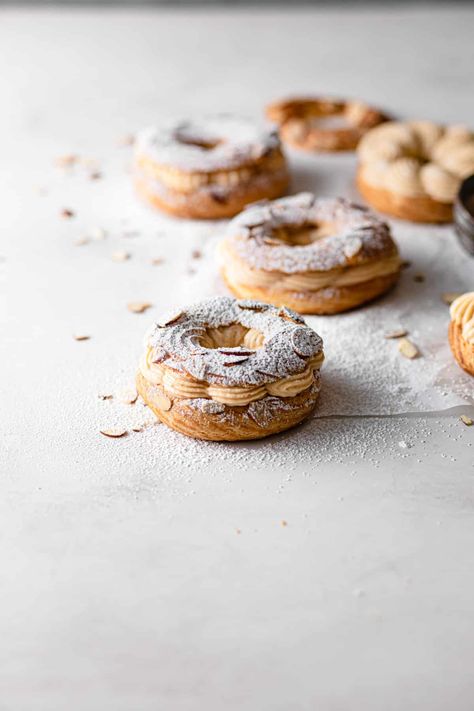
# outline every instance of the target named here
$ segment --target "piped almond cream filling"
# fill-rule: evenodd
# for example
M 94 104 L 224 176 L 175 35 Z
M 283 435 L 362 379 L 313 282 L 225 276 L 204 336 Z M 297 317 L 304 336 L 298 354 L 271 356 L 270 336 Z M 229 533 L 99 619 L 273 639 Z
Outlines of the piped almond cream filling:
M 152 363 L 153 349 L 149 347 L 140 364 L 140 370 L 143 376 L 150 382 L 156 385 L 161 385 L 167 393 L 174 397 L 189 399 L 196 398 L 208 398 L 229 406 L 245 406 L 268 395 L 283 397 L 292 397 L 307 389 L 312 385 L 324 359 L 324 354 L 320 352 L 310 359 L 304 371 L 295 375 L 265 385 L 241 387 L 217 385 L 196 380 L 168 367 L 163 363 Z
M 170 166 L 158 165 L 143 155 L 137 157 L 137 167 L 153 179 L 163 184 L 166 188 L 182 192 L 191 192 L 206 186 L 216 186 L 232 188 L 239 184 L 247 182 L 253 177 L 267 172 L 271 173 L 281 170 L 285 164 L 284 157 L 280 151 L 276 151 L 274 154 L 252 165 L 247 165 L 233 170 L 204 172 L 186 172 Z
M 296 292 L 315 291 L 328 287 L 336 287 L 351 286 L 369 281 L 376 278 L 393 274 L 399 271 L 401 262 L 399 255 L 392 256 L 363 265 L 351 267 L 344 267 L 323 272 L 312 272 L 292 274 L 287 274 L 273 271 L 255 270 L 245 265 L 226 245 L 222 245 L 221 250 L 222 262 L 224 266 L 226 277 L 230 283 L 276 291 L 292 291 Z
M 460 326 L 463 339 L 468 343 L 474 345 L 474 292 L 469 292 L 460 296 L 451 304 L 450 311 L 451 319 L 456 325 Z

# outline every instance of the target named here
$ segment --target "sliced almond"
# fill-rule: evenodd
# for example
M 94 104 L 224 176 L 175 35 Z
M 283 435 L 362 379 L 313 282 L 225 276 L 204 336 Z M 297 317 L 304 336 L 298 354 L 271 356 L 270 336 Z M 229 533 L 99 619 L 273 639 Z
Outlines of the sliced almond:
M 55 163 L 58 167 L 63 168 L 68 168 L 74 166 L 78 160 L 78 156 L 73 154 L 68 154 L 57 157 L 55 160 Z
M 127 430 L 120 428 L 116 427 L 118 428 L 99 429 L 100 433 L 105 436 L 111 438 L 118 438 L 122 437 L 127 434 Z
M 134 136 L 131 134 L 126 134 L 119 138 L 118 143 L 119 146 L 131 146 L 134 144 L 135 140 Z
M 193 259 L 199 259 L 202 257 L 202 253 L 200 250 L 194 249 L 196 250 L 193 250 L 191 255 Z
M 143 431 L 143 427 L 139 425 L 134 425 L 136 426 L 132 426 L 131 429 L 134 432 L 139 432 Z
M 445 304 L 450 305 L 451 305 L 454 300 L 460 296 L 461 296 L 462 292 L 446 292 L 442 293 L 442 300 Z
M 84 236 L 76 240 L 74 243 L 75 246 L 83 246 L 89 243 L 90 242 L 89 238 Z
M 130 258 L 131 254 L 123 250 L 120 250 L 113 253 L 112 253 L 111 257 L 114 262 L 122 262 L 126 261 Z
M 85 341 L 90 339 L 91 337 L 90 335 L 82 334 L 74 334 L 73 336 L 74 340 L 79 341 Z
M 237 350 L 228 349 L 230 350 L 222 349 L 218 349 L 218 352 L 222 354 L 227 356 L 244 357 L 248 357 L 254 354 L 256 352 L 253 350 L 248 350 L 240 349 L 242 350 L 235 349 Z
M 230 367 L 242 364 L 248 360 L 248 357 L 243 357 L 241 358 L 236 358 L 235 360 L 231 361 L 224 362 L 223 365 L 225 367 Z
M 286 520 L 282 520 L 281 522 L 281 526 L 283 527 L 287 527 L 288 525 L 287 521 Z
M 388 333 L 384 334 L 384 338 L 387 339 L 396 339 L 401 338 L 407 335 L 408 331 L 404 329 L 399 329 Z
M 148 302 L 131 302 L 127 304 L 127 308 L 130 312 L 139 314 L 144 312 L 152 306 L 152 304 Z
M 318 335 L 313 331 L 307 328 L 297 328 L 292 332 L 291 341 L 293 350 L 300 358 L 308 358 L 317 352 L 318 348 L 321 349 L 321 341 Z
M 465 415 L 461 415 L 460 418 L 461 421 L 467 426 L 472 426 L 474 423 L 474 422 L 469 416 Z
M 269 306 L 256 301 L 255 302 L 251 301 L 244 301 L 238 303 L 239 308 L 246 310 L 250 310 L 258 312 L 262 312 L 268 310 Z
M 94 171 L 89 174 L 89 179 L 92 180 L 98 180 L 102 178 L 102 173 L 99 171 Z
M 74 211 L 68 208 L 63 208 L 65 209 L 62 209 L 60 214 L 62 218 L 69 219 L 74 217 L 75 215 Z
M 171 409 L 172 403 L 170 399 L 163 393 L 158 393 L 156 397 L 155 402 L 159 409 L 164 411 L 168 411 Z
M 138 397 L 138 393 L 137 393 L 136 389 L 128 389 L 119 394 L 119 399 L 121 403 L 128 404 L 133 404 L 137 401 Z
M 112 399 L 113 397 L 113 395 L 108 393 L 99 393 L 98 396 L 99 399 L 103 401 Z
M 399 352 L 405 357 L 409 359 L 414 359 L 418 357 L 420 353 L 416 345 L 407 338 L 400 338 L 398 346 Z
M 163 258 L 159 257 L 155 258 L 153 258 L 151 259 L 151 263 L 153 266 L 157 266 L 163 264 L 164 260 Z
M 185 313 L 181 310 L 172 313 L 171 315 L 166 315 L 160 319 L 157 320 L 157 325 L 164 328 L 174 323 L 179 320 L 179 318 Z

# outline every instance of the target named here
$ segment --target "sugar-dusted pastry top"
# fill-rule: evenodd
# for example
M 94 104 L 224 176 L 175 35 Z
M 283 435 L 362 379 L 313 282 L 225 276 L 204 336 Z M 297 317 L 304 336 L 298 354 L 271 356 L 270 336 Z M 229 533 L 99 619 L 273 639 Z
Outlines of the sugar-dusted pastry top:
M 463 339 L 470 344 L 474 344 L 474 292 L 468 292 L 456 298 L 451 305 L 450 310 L 451 320 L 462 329 L 461 332 Z
M 216 297 L 202 302 L 181 312 L 171 314 L 155 323 L 146 336 L 146 364 L 142 371 L 146 377 L 149 366 L 153 365 L 180 373 L 195 380 L 225 387 L 259 386 L 271 383 L 307 372 L 311 364 L 313 369 L 322 362 L 322 340 L 304 321 L 297 313 L 285 308 L 278 308 L 252 300 L 238 300 L 228 297 Z
M 398 258 L 398 250 L 391 236 L 388 225 L 366 208 L 352 203 L 342 198 L 315 198 L 311 193 L 301 193 L 294 196 L 250 206 L 230 222 L 224 243 L 251 269 L 290 274 L 313 272 L 324 272 L 349 266 L 358 267 L 385 258 Z M 280 236 L 287 231 L 292 232 L 305 228 L 315 228 L 314 241 L 302 245 L 289 243 Z
M 236 168 L 259 160 L 281 146 L 277 131 L 261 123 L 228 115 L 219 115 L 199 119 L 178 121 L 144 130 L 137 136 L 136 157 L 145 156 L 162 166 L 167 166 L 188 172 L 199 171 L 211 171 Z
M 428 121 L 411 121 L 406 123 L 398 122 L 387 122 L 368 131 L 359 144 L 358 151 L 363 180 L 375 187 L 411 197 L 427 195 L 436 201 L 449 203 L 453 202 L 462 180 L 474 172 L 474 133 L 464 126 L 451 126 L 443 127 Z

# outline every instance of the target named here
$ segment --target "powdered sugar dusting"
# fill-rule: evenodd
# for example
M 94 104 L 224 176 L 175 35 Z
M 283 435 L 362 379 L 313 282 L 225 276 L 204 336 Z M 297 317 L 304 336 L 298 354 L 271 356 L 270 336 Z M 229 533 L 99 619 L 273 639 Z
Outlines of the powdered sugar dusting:
M 388 225 L 369 210 L 342 198 L 326 198 L 316 199 L 311 193 L 301 193 L 294 196 L 250 206 L 230 222 L 227 233 L 227 241 L 233 251 L 251 268 L 269 271 L 279 271 L 287 274 L 311 271 L 325 271 L 346 266 L 349 258 L 351 266 L 359 266 L 373 260 L 395 255 L 397 250 Z M 296 228 L 320 223 L 330 223 L 336 226 L 337 233 L 322 237 L 309 245 L 289 245 L 273 238 L 275 231 L 283 227 Z
M 149 332 L 146 339 L 148 346 L 158 351 L 160 362 L 165 362 L 166 366 L 191 375 L 198 380 L 229 386 L 263 385 L 304 371 L 307 366 L 307 359 L 322 350 L 322 340 L 304 321 L 300 316 L 289 309 L 284 310 L 253 300 L 236 300 L 230 297 L 214 297 L 182 311 L 176 319 L 176 312 L 168 326 L 168 316 L 161 319 Z M 239 346 L 234 348 L 208 348 L 203 346 L 200 341 L 209 329 L 231 326 L 237 323 L 247 329 L 253 329 L 263 334 L 265 339 L 263 345 L 255 350 Z M 169 355 L 163 359 L 163 351 Z
M 146 155 L 161 165 L 167 165 L 187 171 L 211 171 L 236 168 L 246 163 L 255 161 L 281 145 L 276 130 L 264 124 L 225 114 L 189 120 L 177 121 L 170 124 L 147 129 L 138 135 L 137 154 Z M 203 148 L 195 143 L 216 144 L 211 148 Z

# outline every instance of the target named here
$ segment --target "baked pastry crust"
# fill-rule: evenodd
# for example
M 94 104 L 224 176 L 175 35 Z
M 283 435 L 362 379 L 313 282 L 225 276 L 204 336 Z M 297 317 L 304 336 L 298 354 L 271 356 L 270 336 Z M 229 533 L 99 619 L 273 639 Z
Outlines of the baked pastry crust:
M 274 198 L 283 194 L 288 186 L 289 176 L 285 159 L 277 133 L 266 127 L 261 127 L 248 121 L 227 116 L 220 116 L 201 121 L 178 122 L 172 125 L 144 131 L 138 138 L 135 154 L 134 171 L 134 183 L 138 194 L 153 206 L 174 216 L 195 219 L 218 219 L 230 217 L 236 214 L 247 204 L 265 198 Z
M 219 246 L 220 268 L 221 274 L 230 291 L 240 298 L 254 298 L 279 306 L 286 306 L 304 314 L 332 314 L 353 309 L 380 296 L 394 286 L 399 277 L 401 261 L 388 226 L 367 209 L 353 204 L 343 199 L 317 199 L 309 193 L 302 194 L 255 206 L 250 206 L 230 223 L 227 234 Z
M 320 338 L 297 314 L 287 309 L 279 309 L 254 301 L 237 301 L 228 297 L 218 297 L 162 320 L 153 326 L 146 338 L 146 351 L 136 378 L 138 392 L 160 420 L 170 427 L 191 437 L 219 441 L 230 441 L 261 438 L 288 429 L 305 419 L 315 407 L 320 387 L 320 368 L 324 357 Z
M 371 128 L 389 119 L 382 112 L 362 102 L 350 100 L 336 100 L 319 97 L 300 98 L 296 97 L 271 103 L 266 109 L 266 117 L 279 125 L 281 140 L 296 148 L 311 152 L 333 152 L 354 150 L 362 136 Z
M 268 408 L 272 412 L 271 420 L 259 419 L 258 408 L 254 406 L 253 411 L 257 414 L 249 414 L 249 406 L 233 407 L 223 404 L 218 410 L 206 413 L 194 405 L 192 400 L 173 397 L 171 409 L 167 410 L 162 407 L 164 392 L 162 387 L 151 383 L 145 379 L 141 372 L 138 372 L 136 378 L 137 391 L 159 420 L 172 429 L 193 438 L 214 441 L 234 441 L 260 439 L 289 429 L 301 423 L 313 412 L 319 393 L 319 386 L 313 385 L 302 393 L 278 403 L 276 398 L 271 398 L 271 404 L 266 403 L 261 409 Z
M 451 313 L 451 319 L 448 332 L 449 341 L 453 355 L 460 366 L 462 368 L 471 375 L 474 375 L 474 292 L 469 292 L 458 297 L 452 304 L 450 309 Z
M 358 148 L 359 164 L 356 181 L 359 191 L 370 205 L 381 211 L 399 218 L 416 222 L 439 223 L 452 221 L 453 203 L 463 179 L 474 171 L 474 135 L 466 128 L 457 126 L 443 127 L 427 121 L 411 121 L 406 123 L 388 122 L 369 131 L 361 141 Z

